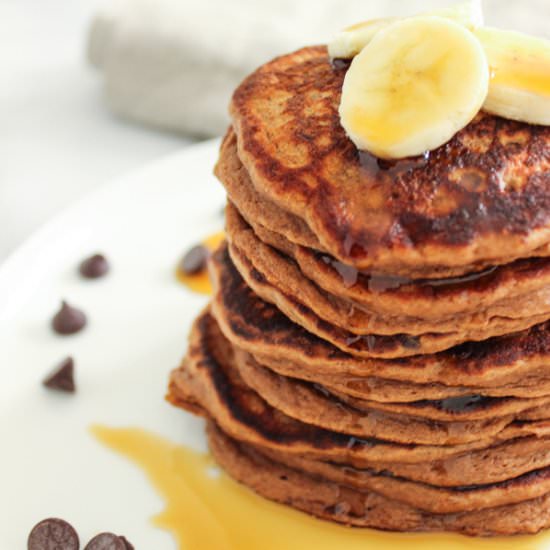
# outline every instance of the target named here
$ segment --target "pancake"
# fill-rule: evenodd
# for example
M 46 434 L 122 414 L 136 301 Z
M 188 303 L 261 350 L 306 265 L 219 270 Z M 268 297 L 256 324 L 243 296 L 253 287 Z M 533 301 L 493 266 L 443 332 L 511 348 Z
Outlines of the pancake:
M 437 383 L 419 384 L 369 376 L 364 377 L 342 374 L 330 374 L 306 370 L 297 365 L 281 360 L 268 359 L 269 369 L 281 375 L 319 384 L 335 395 L 375 401 L 379 403 L 403 403 L 420 402 L 428 400 L 441 402 L 440 409 L 456 409 L 456 400 L 485 397 L 500 397 L 507 398 L 514 397 L 525 399 L 550 396 L 550 380 L 547 374 L 543 372 L 530 374 L 517 382 L 495 387 L 481 387 L 449 386 Z M 259 359 L 241 350 L 239 352 L 249 355 L 260 365 Z
M 227 249 L 223 247 L 212 256 L 210 268 L 215 291 L 211 309 L 225 335 L 235 346 L 252 354 L 263 365 L 273 369 L 294 367 L 293 371 L 337 377 L 346 383 L 360 385 L 363 378 L 373 376 L 386 379 L 419 384 L 438 384 L 476 388 L 500 388 L 507 384 L 516 384 L 522 388 L 522 382 L 533 378 L 533 386 L 545 372 L 546 366 L 550 360 L 550 326 L 546 322 L 525 331 L 480 342 L 469 342 L 434 355 L 423 355 L 390 360 L 359 358 L 344 352 L 292 322 L 274 306 L 259 299 L 246 284 L 229 259 Z
M 430 332 L 414 334 L 400 332 L 389 334 L 380 331 L 381 326 L 376 327 L 376 332 L 358 334 L 341 326 L 335 325 L 324 319 L 297 297 L 287 295 L 277 287 L 272 285 L 261 272 L 257 270 L 242 250 L 230 243 L 229 248 L 231 260 L 245 281 L 256 294 L 264 300 L 274 304 L 290 319 L 310 332 L 331 343 L 342 351 L 359 357 L 372 358 L 397 358 L 415 355 L 437 353 L 467 341 L 482 341 L 492 337 L 523 330 L 547 320 L 548 313 L 540 313 L 516 319 L 505 316 L 492 316 L 490 324 L 481 324 L 479 328 L 463 327 L 455 332 Z M 541 300 L 547 301 L 547 289 L 542 291 Z M 390 325 L 389 330 L 396 330 L 396 326 Z
M 377 473 L 385 476 L 402 477 L 423 483 L 462 488 L 466 479 L 471 484 L 499 483 L 548 466 L 550 462 L 550 438 L 542 431 L 535 437 L 525 436 L 533 427 L 524 432 L 520 423 L 507 429 L 505 442 L 495 441 L 486 448 L 476 449 L 472 446 L 456 446 L 454 455 L 449 453 L 450 449 L 443 447 L 401 446 L 377 440 L 364 441 L 320 430 L 314 430 L 281 414 L 259 399 L 229 371 L 230 381 L 220 370 L 220 362 L 210 357 L 211 363 L 202 363 L 210 370 L 217 364 L 215 374 L 190 370 L 184 366 L 173 373 L 169 398 L 175 404 L 221 423 L 234 437 L 257 446 L 262 453 L 284 453 L 288 460 L 295 458 L 331 462 L 327 465 L 341 464 L 349 476 L 361 476 Z M 197 324 L 195 338 L 204 339 L 210 330 L 217 331 L 205 313 L 201 319 L 206 333 L 200 334 L 200 320 Z M 338 442 L 343 436 L 347 441 L 345 448 L 337 452 Z M 199 382 L 207 386 L 202 388 L 189 381 L 194 377 L 203 379 Z M 220 349 L 219 353 L 227 360 L 229 349 Z M 238 400 L 231 401 L 232 396 L 238 396 Z M 222 402 L 214 403 L 220 396 Z M 201 353 L 210 353 L 204 348 Z M 327 466 L 322 464 L 314 468 Z
M 548 257 L 550 253 L 550 245 L 546 244 L 533 251 L 529 259 L 499 265 L 487 264 L 476 264 L 476 271 L 465 273 L 463 268 L 449 268 L 431 275 L 436 278 L 426 278 L 431 272 L 426 273 L 420 266 L 407 277 L 381 273 L 377 270 L 366 272 L 344 263 L 322 251 L 322 246 L 301 219 L 281 209 L 255 190 L 245 169 L 237 155 L 236 137 L 231 127 L 222 144 L 215 172 L 227 191 L 230 202 L 235 206 L 260 239 L 293 258 L 300 266 L 305 275 L 333 294 L 354 300 L 357 304 L 393 315 L 395 311 L 406 311 L 411 315 L 436 318 L 462 312 L 465 306 L 464 296 L 480 306 L 487 305 L 506 296 L 520 295 L 530 291 L 533 287 L 540 288 L 547 282 Z
M 522 437 L 495 444 L 483 449 L 475 450 L 440 460 L 435 460 L 424 464 L 391 462 L 367 463 L 355 467 L 340 461 L 314 461 L 330 465 L 339 465 L 345 467 L 351 476 L 360 476 L 364 474 L 377 473 L 412 480 L 421 483 L 443 487 L 463 487 L 466 482 L 472 485 L 484 485 L 503 482 L 546 467 L 550 464 L 550 439 L 546 437 Z M 285 454 L 286 460 L 292 460 L 296 455 Z M 271 450 L 262 447 L 261 452 L 269 454 Z
M 293 426 L 274 410 L 265 414 L 260 401 L 255 401 L 247 412 L 250 400 L 242 396 L 248 391 L 244 385 L 232 390 L 228 387 L 236 380 L 230 375 L 230 380 L 217 377 L 215 392 L 230 392 L 230 414 L 238 420 L 271 432 L 268 446 L 261 438 L 253 440 L 257 451 L 265 456 L 278 457 L 279 462 L 299 468 L 309 475 L 324 475 L 327 479 L 363 490 L 376 488 L 376 492 L 385 495 L 393 494 L 393 498 L 429 511 L 438 498 L 442 499 L 442 507 L 455 512 L 501 505 L 532 498 L 544 493 L 547 481 L 547 467 L 550 460 L 550 437 L 514 437 L 503 443 L 496 443 L 478 451 L 461 447 L 459 454 L 445 459 L 408 464 L 388 461 L 394 453 L 385 453 L 385 461 L 373 462 L 367 466 L 348 462 L 348 457 L 330 457 L 330 463 L 320 460 L 321 456 L 312 457 L 309 453 L 297 452 L 295 448 L 283 444 L 293 440 L 300 432 L 295 429 L 299 423 Z M 207 411 L 204 406 L 211 407 L 212 401 L 208 399 L 204 400 L 205 395 L 212 396 L 213 388 L 203 392 L 194 388 L 191 399 L 199 399 L 202 405 L 179 401 L 177 390 L 179 370 L 173 376 L 170 399 L 176 404 L 189 408 L 195 413 L 227 422 L 211 408 Z M 201 333 L 201 321 L 197 323 L 195 336 L 206 345 L 202 353 L 210 353 L 212 347 L 219 346 L 216 355 L 227 359 L 231 352 L 217 339 L 215 323 L 205 314 L 201 318 L 204 322 Z M 428 485 L 430 481 L 438 482 L 442 478 L 449 488 Z M 282 438 L 274 445 L 273 434 L 282 429 Z M 220 367 L 220 359 L 211 358 L 206 362 L 213 361 Z M 464 479 L 477 480 L 464 487 Z M 422 502 L 427 495 L 431 495 L 431 503 Z M 250 443 L 249 437 L 245 435 L 243 441 Z M 412 474 L 411 479 L 404 477 L 408 473 Z M 411 495 L 411 488 L 418 489 Z M 390 449 L 391 445 L 386 444 L 386 449 Z M 234 396 L 239 396 L 238 403 Z
M 405 403 L 393 402 L 379 402 L 357 398 L 319 386 L 323 388 L 323 392 L 361 411 L 377 410 L 437 420 L 448 421 L 480 420 L 493 419 L 501 416 L 512 415 L 517 419 L 523 419 L 537 414 L 539 419 L 543 419 L 550 403 L 550 395 L 534 398 L 483 396 L 479 394 L 464 394 L 444 399 L 424 399 Z
M 254 187 L 245 168 L 237 155 L 236 135 L 230 126 L 221 144 L 219 158 L 215 166 L 214 172 L 225 188 L 231 201 L 235 203 L 240 211 L 244 214 L 246 219 L 254 219 L 258 223 L 275 231 L 280 232 L 291 242 L 318 250 L 322 250 L 322 245 L 306 223 L 300 218 L 282 209 L 272 202 L 265 196 L 260 194 Z
M 315 424 L 333 409 L 352 425 L 356 416 L 362 413 L 378 418 L 377 412 L 389 413 L 387 422 L 411 423 L 409 427 L 413 428 L 415 419 L 425 419 L 442 422 L 440 428 L 452 432 L 458 432 L 458 426 L 445 423 L 461 421 L 493 420 L 503 417 L 525 418 L 525 415 L 544 414 L 550 402 L 550 396 L 538 398 L 485 397 L 478 394 L 467 394 L 443 400 L 431 400 L 425 399 L 406 403 L 392 402 L 380 402 L 352 397 L 326 388 L 318 383 L 304 382 L 297 379 L 277 374 L 262 366 L 249 354 L 238 350 L 234 350 L 236 364 L 243 381 L 273 406 L 281 410 L 289 409 L 289 416 L 301 418 L 295 415 L 311 415 L 315 419 L 309 423 Z M 479 438 L 483 432 L 483 425 L 465 424 L 464 428 L 471 429 Z M 293 414 L 291 403 L 282 404 L 281 400 L 291 400 L 299 410 Z M 400 420 L 396 420 L 392 415 L 399 415 Z M 434 422 L 432 428 L 439 426 Z
M 526 269 L 520 271 L 523 279 L 529 279 L 526 286 L 535 287 L 524 293 L 507 296 L 503 288 L 495 291 L 502 297 L 485 308 L 478 303 L 476 309 L 459 314 L 455 312 L 442 317 L 425 319 L 409 315 L 406 307 L 394 307 L 392 314 L 377 311 L 375 302 L 368 310 L 347 299 L 328 293 L 304 275 L 295 261 L 262 242 L 230 203 L 226 212 L 226 231 L 231 250 L 235 249 L 243 254 L 251 265 L 281 296 L 276 302 L 301 303 L 324 321 L 357 335 L 406 333 L 412 335 L 421 335 L 426 332 L 449 333 L 476 333 L 482 339 L 493 326 L 495 321 L 508 333 L 525 328 L 535 318 L 550 318 L 550 260 L 547 277 L 542 276 L 541 269 L 536 268 L 529 274 Z M 512 275 L 507 286 L 516 289 L 522 284 Z M 457 289 L 456 294 L 464 303 L 468 303 L 463 289 Z M 261 292 L 262 287 L 258 287 L 260 296 L 266 298 Z M 477 295 L 482 294 L 478 285 Z M 410 295 L 410 303 L 415 301 Z
M 359 438 L 352 435 L 328 430 L 293 419 L 269 404 L 244 383 L 238 372 L 232 348 L 227 341 L 220 337 L 221 333 L 214 320 L 206 311 L 199 317 L 192 330 L 188 355 L 182 366 L 172 374 L 168 399 L 174 404 L 186 408 L 188 402 L 193 413 L 198 412 L 213 420 L 232 436 L 245 442 L 277 451 L 294 453 L 322 460 L 331 460 L 356 466 L 371 462 L 384 462 L 417 463 L 443 459 L 519 437 L 534 435 L 544 437 L 550 434 L 550 421 L 528 422 L 514 422 L 492 437 L 481 440 L 477 438 L 473 442 L 450 446 L 438 445 L 397 444 L 377 438 Z
M 391 319 L 399 311 L 401 316 L 418 317 L 422 319 L 441 320 L 485 310 L 505 299 L 520 299 L 538 290 L 546 288 L 550 281 L 550 260 L 545 257 L 530 258 L 499 266 L 492 266 L 480 272 L 470 273 L 462 276 L 436 279 L 409 279 L 401 277 L 383 276 L 362 272 L 314 249 L 293 243 L 277 232 L 268 229 L 254 218 L 250 218 L 237 206 L 238 211 L 253 230 L 255 237 L 291 258 L 297 263 L 302 274 L 328 293 L 345 300 L 353 302 L 355 306 Z M 548 247 L 537 250 L 543 256 L 548 253 Z M 230 201 L 228 209 L 232 215 L 235 208 Z M 228 226 L 230 238 L 233 232 Z
M 474 272 L 482 266 L 503 264 L 535 255 L 534 251 L 550 243 L 550 128 L 506 120 L 483 112 L 448 142 L 426 156 L 395 162 L 381 162 L 370 155 L 358 152 L 341 127 L 338 112 L 341 87 L 346 71 L 332 68 L 325 47 L 310 47 L 275 59 L 251 74 L 235 91 L 230 108 L 237 140 L 238 155 L 258 192 L 283 209 L 304 220 L 321 244 L 320 250 L 358 269 L 408 277 L 421 266 L 425 276 Z
M 209 444 L 214 458 L 230 475 L 259 494 L 321 518 L 354 526 L 403 531 L 454 531 L 476 536 L 533 533 L 550 526 L 550 171 L 550 128 L 506 120 L 482 111 L 446 144 L 419 157 L 386 162 L 356 148 L 340 125 L 338 109 L 345 68 L 330 65 L 325 47 L 307 47 L 274 60 L 257 69 L 236 89 L 230 105 L 232 125 L 222 143 L 216 173 L 228 193 L 226 240 L 207 260 L 215 296 L 193 325 L 186 357 L 170 376 L 167 401 L 206 419 Z
M 420 483 L 391 475 L 387 472 L 361 471 L 342 466 L 269 451 L 264 453 L 256 451 L 276 462 L 316 477 L 362 491 L 371 491 L 386 497 L 431 513 L 455 513 L 478 510 L 520 502 L 542 496 L 550 491 L 550 467 L 528 472 L 521 476 L 496 483 L 478 485 L 460 486 L 449 488 Z
M 463 513 L 437 514 L 427 512 L 368 490 L 360 491 L 338 483 L 321 480 L 271 460 L 243 444 L 231 439 L 213 424 L 208 425 L 209 446 L 216 461 L 235 479 L 265 497 L 288 505 L 318 517 L 350 525 L 398 531 L 455 531 L 470 535 L 507 535 L 537 532 L 550 524 L 550 498 L 549 494 L 516 503 Z
M 476 422 L 446 422 L 431 420 L 411 416 L 385 413 L 376 410 L 362 411 L 334 398 L 333 399 L 305 383 L 300 383 L 287 378 L 271 374 L 267 369 L 257 370 L 242 369 L 240 373 L 247 373 L 243 381 L 270 405 L 286 415 L 302 422 L 336 432 L 341 432 L 362 438 L 369 438 L 373 437 L 404 444 L 441 445 L 456 445 L 493 438 L 513 422 L 514 417 L 510 415 Z

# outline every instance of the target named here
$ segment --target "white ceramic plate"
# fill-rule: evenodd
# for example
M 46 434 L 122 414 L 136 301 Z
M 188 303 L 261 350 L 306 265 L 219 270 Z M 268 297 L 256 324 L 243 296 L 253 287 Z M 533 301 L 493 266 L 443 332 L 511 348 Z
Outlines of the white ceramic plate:
M 140 549 L 172 550 L 176 547 L 169 534 L 151 526 L 149 518 L 162 510 L 162 503 L 141 472 L 124 459 L 101 447 L 87 431 L 91 424 L 141 427 L 199 449 L 205 448 L 201 422 L 163 402 L 169 370 L 177 365 L 185 350 L 187 334 L 194 317 L 207 300 L 188 291 L 174 280 L 174 266 L 184 251 L 193 244 L 223 227 L 222 211 L 224 192 L 211 174 L 219 141 L 211 141 L 188 149 L 99 190 L 58 217 L 32 237 L 0 268 L 0 549 L 24 549 L 29 531 L 38 520 L 53 516 L 65 518 L 75 526 L 84 542 L 101 530 L 123 534 Z M 49 322 L 63 297 L 89 314 L 89 324 L 83 332 L 69 337 L 55 336 Z M 41 379 L 68 354 L 76 359 L 77 395 L 61 395 L 43 389 Z M 76 272 L 79 261 L 98 250 L 106 254 L 114 267 L 109 277 L 94 281 L 83 280 Z

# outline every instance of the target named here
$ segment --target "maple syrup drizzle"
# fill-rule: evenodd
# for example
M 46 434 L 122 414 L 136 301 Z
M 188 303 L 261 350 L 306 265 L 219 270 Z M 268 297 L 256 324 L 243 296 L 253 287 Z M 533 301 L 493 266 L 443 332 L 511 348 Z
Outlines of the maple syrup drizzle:
M 142 470 L 165 502 L 165 509 L 153 519 L 153 524 L 173 534 L 178 550 L 302 550 L 312 548 L 316 550 L 333 550 L 339 548 L 350 550 L 424 550 L 433 546 L 441 550 L 542 550 L 550 548 L 550 533 L 528 536 L 485 538 L 474 538 L 453 534 L 439 533 L 429 534 L 394 533 L 365 529 L 350 528 L 313 518 L 305 514 L 262 498 L 240 485 L 216 467 L 210 456 L 170 442 L 145 430 L 133 428 L 112 428 L 94 425 L 92 432 L 99 442 L 130 460 Z
M 360 275 L 365 277 L 370 291 L 377 293 L 381 293 L 390 290 L 397 290 L 403 286 L 414 285 L 423 287 L 442 288 L 449 288 L 481 280 L 487 278 L 497 270 L 497 266 L 493 266 L 478 272 L 469 273 L 459 276 L 450 277 L 435 279 L 414 279 L 398 276 L 370 273 L 360 271 L 353 267 L 343 263 L 325 254 L 321 254 L 320 259 L 327 265 L 333 268 L 341 278 L 345 287 L 349 288 L 357 284 Z

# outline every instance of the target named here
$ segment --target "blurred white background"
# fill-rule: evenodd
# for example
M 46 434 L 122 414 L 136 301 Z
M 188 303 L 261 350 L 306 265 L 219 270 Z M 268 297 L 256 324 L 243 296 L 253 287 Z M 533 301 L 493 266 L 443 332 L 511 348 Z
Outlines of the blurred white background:
M 375 16 L 413 13 L 453 4 L 444 0 L 113 0 L 102 10 L 97 2 L 82 0 L 0 0 L 0 221 L 0 261 L 32 231 L 59 210 L 93 188 L 195 141 L 197 133 L 209 135 L 221 132 L 229 91 L 249 69 L 271 56 L 309 42 L 321 42 L 344 25 Z M 550 25 L 550 0 L 483 0 L 487 23 L 548 36 Z M 172 133 L 125 120 L 112 112 L 154 123 L 158 126 L 171 127 Z M 102 70 L 92 67 L 87 57 L 90 29 L 94 20 L 93 57 Z
M 102 101 L 101 90 L 102 83 L 97 73 L 89 67 L 85 56 L 88 27 L 96 6 L 81 0 L 0 0 L 0 31 L 2 46 L 0 50 L 0 181 L 0 260 L 36 227 L 59 210 L 92 188 L 149 161 L 176 150 L 182 146 L 181 139 L 122 122 L 109 114 Z

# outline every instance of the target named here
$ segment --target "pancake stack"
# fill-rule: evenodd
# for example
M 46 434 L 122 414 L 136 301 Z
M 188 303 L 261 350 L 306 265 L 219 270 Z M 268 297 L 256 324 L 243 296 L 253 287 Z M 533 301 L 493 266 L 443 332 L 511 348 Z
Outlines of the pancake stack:
M 482 112 L 447 144 L 421 157 L 389 162 L 357 150 L 340 125 L 338 107 L 346 65 L 332 66 L 324 47 L 310 47 L 273 60 L 248 77 L 236 91 L 231 106 L 233 125 L 223 141 L 216 173 L 227 190 L 226 241 L 210 260 L 215 295 L 194 325 L 186 358 L 170 379 L 169 401 L 207 418 L 210 447 L 217 461 L 233 477 L 263 496 L 326 519 L 351 525 L 401 531 L 456 531 L 471 535 L 534 533 L 550 523 L 550 129 L 511 121 Z

